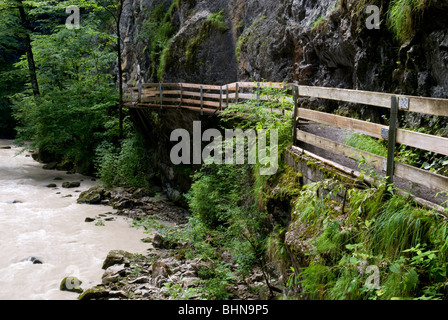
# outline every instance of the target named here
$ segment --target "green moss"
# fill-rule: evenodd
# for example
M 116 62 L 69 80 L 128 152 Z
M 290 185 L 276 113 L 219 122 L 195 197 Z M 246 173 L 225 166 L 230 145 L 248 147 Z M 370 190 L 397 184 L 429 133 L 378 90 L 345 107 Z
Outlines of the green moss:
M 299 195 L 302 188 L 302 173 L 297 173 L 287 166 L 283 166 L 279 173 L 270 181 L 268 182 L 271 186 L 268 196 L 273 199 L 283 201 L 290 201 Z
M 151 77 L 157 76 L 158 80 L 161 81 L 167 64 L 167 59 L 169 55 L 169 46 L 176 29 L 173 23 L 174 12 L 178 7 L 178 1 L 173 1 L 167 10 L 166 4 L 162 3 L 150 10 L 148 14 L 148 18 L 144 22 L 136 39 L 146 41 L 148 44 L 144 51 L 149 51 L 151 59 L 151 67 L 150 71 Z
M 91 288 L 84 291 L 78 298 L 78 300 L 94 300 L 104 298 L 108 296 L 108 292 L 105 290 L 97 286 L 92 288 Z
M 402 43 L 410 39 L 417 28 L 425 10 L 430 6 L 431 0 L 392 0 L 389 5 L 388 15 L 387 19 L 389 28 L 393 33 L 396 39 Z
M 211 14 L 203 23 L 198 33 L 193 37 L 187 41 L 185 49 L 185 55 L 187 64 L 193 65 L 194 61 L 198 49 L 203 42 L 209 38 L 212 30 L 217 30 L 223 33 L 227 32 L 229 29 L 226 24 L 225 19 L 224 10 Z
M 320 16 L 313 24 L 312 27 L 312 31 L 318 33 L 324 33 L 327 31 L 328 25 L 328 18 L 324 16 Z
M 225 32 L 229 30 L 229 28 L 226 23 L 225 21 L 224 10 L 215 13 L 213 13 L 207 18 L 206 23 L 210 25 L 213 28 L 222 32 Z
M 240 62 L 241 50 L 244 45 L 252 41 L 253 37 L 253 31 L 258 24 L 263 21 L 266 17 L 265 14 L 254 21 L 248 28 L 244 30 L 238 39 L 237 44 L 235 50 L 235 54 L 238 63 Z

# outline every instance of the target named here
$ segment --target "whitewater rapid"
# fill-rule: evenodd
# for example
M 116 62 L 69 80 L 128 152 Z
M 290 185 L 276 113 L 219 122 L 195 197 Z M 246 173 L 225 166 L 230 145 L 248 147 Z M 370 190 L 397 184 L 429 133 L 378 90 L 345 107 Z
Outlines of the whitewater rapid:
M 123 250 L 135 253 L 144 253 L 149 246 L 140 240 L 146 237 L 142 230 L 132 227 L 132 221 L 126 218 L 114 216 L 114 221 L 104 221 L 102 225 L 84 222 L 87 217 L 94 217 L 114 211 L 110 206 L 76 204 L 79 193 L 95 185 L 90 177 L 53 170 L 44 170 L 41 164 L 33 160 L 28 152 L 18 153 L 21 149 L 13 146 L 13 142 L 8 140 L 0 140 L 0 300 L 77 300 L 78 294 L 58 290 L 61 280 L 67 276 L 77 276 L 82 282 L 81 287 L 85 289 L 101 283 L 102 264 L 110 250 Z M 61 188 L 62 182 L 81 182 L 81 187 L 72 189 Z M 34 264 L 26 259 L 32 256 L 42 260 L 43 264 Z M 48 184 L 56 184 L 57 188 L 48 188 Z M 5 146 L 11 146 L 11 149 L 1 149 Z

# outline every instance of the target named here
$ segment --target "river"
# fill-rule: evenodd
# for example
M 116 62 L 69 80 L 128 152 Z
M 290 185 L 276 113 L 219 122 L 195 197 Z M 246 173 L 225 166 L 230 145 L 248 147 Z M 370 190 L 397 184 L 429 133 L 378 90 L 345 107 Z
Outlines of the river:
M 114 211 L 111 207 L 76 204 L 79 193 L 95 185 L 91 178 L 59 171 L 42 169 L 42 164 L 33 160 L 27 151 L 17 155 L 20 149 L 13 146 L 10 140 L 0 140 L 0 300 L 77 300 L 78 294 L 58 290 L 63 278 L 70 275 L 76 276 L 82 281 L 81 288 L 86 289 L 100 283 L 104 270 L 101 269 L 103 262 L 110 250 L 123 250 L 135 253 L 144 253 L 149 246 L 140 240 L 146 237 L 142 230 L 132 227 L 132 221 L 123 217 L 114 216 L 114 221 L 105 221 L 103 225 L 85 222 L 85 217 L 97 217 L 98 215 Z M 81 187 L 72 189 L 61 188 L 63 181 L 81 181 Z M 43 264 L 34 264 L 26 259 L 31 256 L 39 258 Z M 48 188 L 47 184 L 57 184 L 57 188 Z M 12 146 L 12 149 L 1 149 L 5 146 Z

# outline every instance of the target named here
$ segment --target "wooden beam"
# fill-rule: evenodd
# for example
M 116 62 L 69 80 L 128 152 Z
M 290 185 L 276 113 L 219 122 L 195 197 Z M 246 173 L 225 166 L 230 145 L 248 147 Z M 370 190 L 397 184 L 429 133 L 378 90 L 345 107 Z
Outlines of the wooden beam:
M 299 117 L 308 120 L 333 126 L 363 134 L 371 136 L 380 139 L 382 138 L 381 131 L 383 128 L 387 129 L 389 127 L 373 123 L 355 119 L 345 117 L 307 109 L 299 108 Z M 301 90 L 301 85 L 298 89 Z M 301 96 L 303 94 L 300 92 Z
M 297 129 L 296 132 L 297 140 L 303 142 L 307 143 L 320 148 L 345 157 L 359 161 L 364 159 L 361 157 L 364 157 L 366 162 L 377 170 L 382 171 L 383 169 L 383 164 L 386 160 L 386 158 L 378 156 L 368 152 L 350 147 L 350 146 L 345 145 L 326 138 L 325 138 Z
M 365 161 L 379 172 L 384 172 L 383 167 L 387 160 L 386 158 L 358 149 L 353 148 L 344 144 L 340 143 L 309 133 L 297 129 L 296 132 L 298 141 L 301 141 L 331 152 L 335 154 L 349 158 L 358 161 Z M 448 190 L 448 177 L 433 173 L 429 171 L 398 162 L 395 162 L 395 176 L 421 185 L 437 191 Z
M 305 96 L 310 97 L 348 102 L 375 106 L 387 108 L 390 108 L 390 100 L 395 94 L 356 90 L 332 88 L 308 86 L 299 86 L 300 88 L 301 96 Z M 408 99 L 408 108 L 404 109 L 399 104 L 399 109 L 405 111 L 442 116 L 448 116 L 448 99 L 441 99 L 403 95 L 397 95 L 399 99 Z
M 395 158 L 395 150 L 397 130 L 398 120 L 398 97 L 392 97 L 391 102 L 390 123 L 388 135 L 388 144 L 387 163 L 387 167 L 386 171 L 387 181 L 390 185 L 393 183 Z
M 220 103 L 219 102 L 209 101 L 204 100 L 202 103 L 205 106 L 210 106 L 219 108 L 220 107 Z M 201 105 L 201 101 L 200 100 L 192 99 L 182 99 L 182 102 L 185 103 L 190 104 L 194 104 Z
M 201 97 L 201 92 L 183 91 L 183 95 L 185 96 L 194 97 Z M 202 97 L 204 98 L 215 99 L 220 99 L 220 94 L 204 93 L 202 93 Z
M 398 129 L 397 134 L 397 141 L 398 143 L 429 151 L 445 155 L 448 155 L 448 138 L 411 131 L 402 129 Z
M 283 89 L 285 85 L 285 83 L 281 82 L 238 82 L 239 87 L 242 88 L 257 88 L 258 86 L 263 87 L 270 87 L 278 89 Z
M 194 84 L 190 84 L 184 83 L 181 85 L 185 88 L 191 88 L 200 89 L 201 85 L 203 88 L 203 90 L 221 90 L 221 86 L 213 85 L 208 85 Z
M 301 96 L 304 96 L 318 98 L 356 103 L 390 108 L 391 95 L 389 94 L 365 91 L 331 88 L 322 87 L 306 86 L 299 86 Z
M 332 126 L 371 136 L 372 137 L 380 139 L 385 139 L 382 135 L 382 130 L 386 130 L 390 129 L 386 126 L 364 121 L 345 117 L 307 109 L 299 108 L 300 118 Z M 448 155 L 448 138 L 440 137 L 402 129 L 397 130 L 396 142 L 402 144 L 421 149 L 446 155 Z
M 299 107 L 298 103 L 299 93 L 299 87 L 294 85 L 292 87 L 293 94 L 293 98 L 294 104 L 292 115 L 293 138 L 293 144 L 296 144 L 297 138 L 297 128 Z
M 203 88 L 201 85 L 200 90 L 200 103 L 201 111 L 201 115 L 203 115 L 203 109 L 204 103 L 203 103 L 204 101 L 203 92 Z

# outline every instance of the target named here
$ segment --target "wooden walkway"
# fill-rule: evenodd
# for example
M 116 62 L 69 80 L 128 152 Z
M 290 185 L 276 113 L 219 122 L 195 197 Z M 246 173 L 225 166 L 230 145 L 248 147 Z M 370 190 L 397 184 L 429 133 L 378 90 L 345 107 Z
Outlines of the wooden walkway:
M 448 192 L 448 177 L 395 161 L 395 149 L 398 143 L 442 155 L 448 155 L 448 138 L 398 128 L 398 112 L 409 112 L 448 117 L 448 99 L 440 99 L 356 90 L 306 86 L 283 83 L 261 83 L 237 82 L 223 86 L 179 83 L 143 84 L 125 89 L 125 98 L 126 106 L 133 108 L 161 109 L 166 108 L 181 108 L 200 112 L 202 114 L 214 114 L 233 104 L 241 103 L 249 100 L 264 101 L 273 100 L 270 96 L 262 93 L 267 88 L 281 89 L 288 94 L 286 99 L 290 104 L 290 113 L 295 125 L 293 131 L 294 141 L 303 142 L 348 158 L 365 161 L 371 166 L 377 170 L 385 173 L 390 183 L 397 177 L 418 183 L 430 189 L 440 192 Z M 371 106 L 389 109 L 390 117 L 390 126 L 384 125 L 313 110 L 301 108 L 299 102 L 301 98 L 318 98 Z M 383 157 L 350 147 L 342 143 L 310 133 L 300 129 L 300 120 L 322 124 L 348 130 L 388 141 L 388 157 Z

